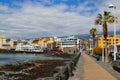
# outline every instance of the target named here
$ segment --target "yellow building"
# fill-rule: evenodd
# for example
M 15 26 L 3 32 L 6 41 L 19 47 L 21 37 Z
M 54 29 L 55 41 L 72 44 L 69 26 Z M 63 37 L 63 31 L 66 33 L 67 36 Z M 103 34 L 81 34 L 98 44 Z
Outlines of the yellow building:
M 33 43 L 39 44 L 49 42 L 53 42 L 54 39 L 52 38 L 35 38 L 33 41 Z
M 2 36 L 0 36 L 0 46 L 1 48 L 3 44 L 6 44 L 6 37 Z
M 33 40 L 33 44 L 40 44 L 44 46 L 45 47 L 47 47 L 47 44 L 52 44 L 54 40 L 54 38 L 36 38 Z
M 97 39 L 97 43 L 98 47 L 103 48 L 105 45 L 105 39 L 101 36 L 100 35 Z M 109 45 L 113 45 L 114 43 L 114 35 L 109 35 L 107 38 L 107 44 Z M 120 35 L 116 35 L 116 44 L 120 44 Z

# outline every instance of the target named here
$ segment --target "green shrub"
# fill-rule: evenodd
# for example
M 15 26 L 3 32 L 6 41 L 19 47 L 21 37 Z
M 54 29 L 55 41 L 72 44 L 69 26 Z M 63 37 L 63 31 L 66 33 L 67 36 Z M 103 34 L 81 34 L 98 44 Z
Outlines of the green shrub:
M 92 51 L 91 50 L 87 50 L 87 53 L 88 55 L 92 53 Z

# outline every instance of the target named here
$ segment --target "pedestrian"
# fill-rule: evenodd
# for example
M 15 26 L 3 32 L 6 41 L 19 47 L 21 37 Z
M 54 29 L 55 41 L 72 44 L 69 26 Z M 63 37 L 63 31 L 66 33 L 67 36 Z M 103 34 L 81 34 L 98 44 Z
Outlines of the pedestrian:
M 83 49 L 81 53 L 81 55 L 85 54 L 85 50 Z

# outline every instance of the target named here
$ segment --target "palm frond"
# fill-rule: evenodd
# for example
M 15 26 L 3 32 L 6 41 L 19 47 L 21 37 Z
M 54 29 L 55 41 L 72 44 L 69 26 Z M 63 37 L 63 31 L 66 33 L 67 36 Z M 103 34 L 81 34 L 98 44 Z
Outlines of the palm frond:
M 97 18 L 101 20 L 102 18 L 103 20 L 103 18 L 102 14 L 99 14 L 98 13 Z
M 96 28 L 93 28 L 89 30 L 89 33 L 93 35 L 94 34 L 98 34 L 98 32 Z
M 112 13 L 111 12 L 105 11 L 104 12 L 104 20 L 106 21 L 110 20 L 108 19 L 114 16 L 110 14 Z
M 104 12 L 104 16 L 107 16 L 111 14 L 111 12 L 105 11 Z
M 100 24 L 101 20 L 97 19 L 94 21 L 95 26 L 96 25 Z
M 108 20 L 109 25 L 110 24 L 113 24 L 115 21 L 114 17 L 110 17 Z

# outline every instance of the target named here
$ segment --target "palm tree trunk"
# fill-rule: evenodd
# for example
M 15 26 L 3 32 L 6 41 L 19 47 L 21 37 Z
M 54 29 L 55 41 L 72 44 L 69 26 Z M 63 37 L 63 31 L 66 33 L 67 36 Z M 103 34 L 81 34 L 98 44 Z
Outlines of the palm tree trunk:
M 105 39 L 105 62 L 108 63 L 109 61 L 108 54 L 107 43 L 107 39 Z
M 95 34 L 92 35 L 93 39 L 93 49 L 95 46 Z
M 107 25 L 106 21 L 104 21 L 103 26 L 103 35 L 106 40 L 107 40 L 108 32 L 107 34 L 108 29 L 107 31 Z
M 105 62 L 107 62 L 108 64 L 109 60 L 108 56 L 107 43 L 107 35 L 108 37 L 107 28 L 107 24 L 105 20 L 103 23 L 103 34 L 105 41 Z

